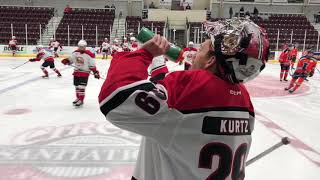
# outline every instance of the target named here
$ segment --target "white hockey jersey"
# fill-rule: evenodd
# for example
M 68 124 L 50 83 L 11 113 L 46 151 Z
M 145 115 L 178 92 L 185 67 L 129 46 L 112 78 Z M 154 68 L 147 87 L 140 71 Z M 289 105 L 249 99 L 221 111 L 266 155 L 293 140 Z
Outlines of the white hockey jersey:
M 112 55 L 118 52 L 123 52 L 124 51 L 122 47 L 119 45 L 112 45 L 112 51 L 111 49 Z
M 185 62 L 191 65 L 192 64 L 192 60 L 195 55 L 196 55 L 197 51 L 197 49 L 195 48 L 184 48 L 183 51 L 184 49 L 183 57 Z
M 54 61 L 54 57 L 52 53 L 53 52 L 48 51 L 44 49 L 41 49 L 38 53 L 36 57 L 37 62 L 38 61 L 42 60 L 47 61 Z
M 109 69 L 107 78 L 102 87 L 99 97 L 100 109 L 108 121 L 121 128 L 144 136 L 141 144 L 138 158 L 132 180 L 242 180 L 244 176 L 245 163 L 251 143 L 251 134 L 254 122 L 254 110 L 247 91 L 243 85 L 239 84 L 234 85 L 224 81 L 206 70 L 197 70 L 179 71 L 170 73 L 162 80 L 155 84 L 147 80 L 147 69 L 153 58 L 150 53 L 143 49 L 134 52 L 116 55 L 112 61 Z
M 9 42 L 9 45 L 12 46 L 16 46 L 17 44 L 17 40 L 13 39 L 12 38 Z
M 81 77 L 85 77 L 89 76 L 90 72 L 91 71 L 95 71 L 96 69 L 95 62 L 94 57 L 95 59 L 95 55 L 89 50 L 81 51 L 82 50 L 77 50 L 72 53 L 71 57 L 68 58 L 71 63 L 74 67 L 75 66 L 73 75 L 76 76 Z
M 103 42 L 101 46 L 101 49 L 104 50 L 108 50 L 110 48 L 110 44 L 106 42 Z
M 50 46 L 54 48 L 56 48 L 60 47 L 60 43 L 58 41 L 54 41 L 50 43 Z

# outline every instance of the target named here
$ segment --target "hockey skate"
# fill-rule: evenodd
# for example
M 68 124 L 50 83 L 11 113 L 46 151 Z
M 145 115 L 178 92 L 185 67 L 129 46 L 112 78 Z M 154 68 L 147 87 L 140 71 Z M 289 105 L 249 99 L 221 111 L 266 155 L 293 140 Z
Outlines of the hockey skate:
M 80 101 L 78 98 L 71 103 L 74 105 L 79 101 Z
M 289 80 L 285 79 L 283 80 L 287 82 Z
M 294 92 L 294 89 L 288 89 L 290 90 L 287 92 L 292 93 Z
M 283 89 L 286 91 L 290 89 L 287 87 Z
M 44 75 L 43 74 L 42 78 L 46 79 L 50 77 L 48 75 Z
M 57 77 L 60 78 L 63 76 L 60 74 L 58 74 Z
M 79 100 L 73 105 L 77 108 L 80 107 L 84 106 L 83 105 L 83 101 Z

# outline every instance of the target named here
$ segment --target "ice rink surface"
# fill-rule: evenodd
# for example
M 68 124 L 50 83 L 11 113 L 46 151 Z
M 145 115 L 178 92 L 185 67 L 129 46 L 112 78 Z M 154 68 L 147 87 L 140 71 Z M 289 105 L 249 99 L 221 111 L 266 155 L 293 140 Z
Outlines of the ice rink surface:
M 110 124 L 100 112 L 97 98 L 103 81 L 90 77 L 86 91 L 85 103 L 82 108 L 76 109 L 72 106 L 72 102 L 75 98 L 72 73 L 73 69 L 56 61 L 57 68 L 61 70 L 63 78 L 59 78 L 49 69 L 49 79 L 42 79 L 41 62 L 28 63 L 20 68 L 13 70 L 11 68 L 25 62 L 28 58 L 0 58 L 0 65 L 0 180 L 123 180 L 130 179 L 137 154 L 140 140 L 140 136 L 119 129 Z M 279 82 L 279 64 L 269 64 L 259 78 L 247 84 L 256 110 L 256 119 L 253 140 L 248 160 L 280 141 L 282 137 L 287 136 L 292 139 L 291 145 L 281 147 L 270 154 L 255 162 L 246 168 L 246 180 L 320 180 L 320 75 L 317 71 L 314 76 L 292 95 L 283 90 L 290 82 Z M 110 61 L 96 61 L 102 77 L 105 77 Z M 178 70 L 183 67 L 168 63 L 169 70 Z

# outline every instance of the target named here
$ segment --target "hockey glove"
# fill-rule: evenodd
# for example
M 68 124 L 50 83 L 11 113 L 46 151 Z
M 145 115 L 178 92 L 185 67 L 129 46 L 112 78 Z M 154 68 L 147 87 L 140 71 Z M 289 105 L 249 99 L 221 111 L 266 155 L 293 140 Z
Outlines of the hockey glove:
M 64 59 L 60 62 L 63 63 L 65 65 L 70 65 L 71 64 L 69 59 Z
M 94 73 L 94 77 L 97 79 L 100 79 L 100 76 L 99 71 L 95 71 Z
M 37 60 L 34 58 L 28 60 L 31 62 L 35 62 Z
M 309 77 L 312 77 L 314 75 L 314 71 L 312 71 L 309 73 Z

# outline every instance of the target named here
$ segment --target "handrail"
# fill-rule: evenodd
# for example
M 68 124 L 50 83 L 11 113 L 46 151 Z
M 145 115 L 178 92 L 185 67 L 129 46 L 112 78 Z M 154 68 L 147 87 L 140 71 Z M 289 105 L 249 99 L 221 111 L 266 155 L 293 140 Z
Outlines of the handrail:
M 284 3 L 278 2 L 280 3 L 270 2 L 239 2 L 241 1 L 237 2 L 231 1 L 230 2 L 226 1 L 222 2 L 225 4 L 230 4 L 235 5 L 233 4 L 237 3 L 237 5 L 275 5 L 286 6 L 290 5 L 297 6 L 304 6 L 304 4 L 302 3 Z M 212 2 L 212 4 L 220 4 L 220 1 L 215 1 L 217 2 Z
M 101 8 L 87 7 L 70 7 L 73 9 L 94 9 L 107 10 L 116 10 L 116 8 L 110 8 L 112 7 L 108 8 Z
M 283 14 L 288 15 L 292 14 L 297 15 L 304 15 L 304 13 L 292 13 L 280 12 L 282 13 L 276 12 L 259 12 L 259 15 L 262 14 L 279 15 L 281 14 L 282 15 Z

